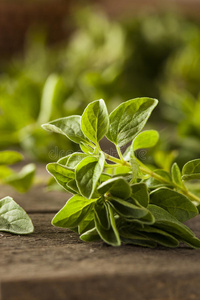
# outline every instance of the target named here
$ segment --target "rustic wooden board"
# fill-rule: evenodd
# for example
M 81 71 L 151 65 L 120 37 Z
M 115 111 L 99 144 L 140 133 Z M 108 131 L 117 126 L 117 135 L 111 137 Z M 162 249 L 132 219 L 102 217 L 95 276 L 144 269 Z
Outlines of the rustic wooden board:
M 89 300 L 116 299 L 125 300 L 129 299 L 140 300 L 182 300 L 186 299 L 199 300 L 200 296 L 199 284 L 200 280 L 200 251 L 183 246 L 177 249 L 166 249 L 162 247 L 153 250 L 139 247 L 125 246 L 113 248 L 101 243 L 84 243 L 79 240 L 77 235 L 69 230 L 55 228 L 50 224 L 53 214 L 49 213 L 43 214 L 30 214 L 35 225 L 35 233 L 28 236 L 18 236 L 0 232 L 0 266 L 1 300 L 80 300 L 85 299 Z M 190 224 L 191 228 L 200 236 L 200 218 L 196 217 Z

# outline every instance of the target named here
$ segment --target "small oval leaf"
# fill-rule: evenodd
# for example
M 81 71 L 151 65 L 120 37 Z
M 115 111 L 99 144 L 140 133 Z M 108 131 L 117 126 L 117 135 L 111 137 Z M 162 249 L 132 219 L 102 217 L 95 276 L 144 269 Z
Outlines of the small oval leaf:
M 42 128 L 48 131 L 58 133 L 64 135 L 72 141 L 79 144 L 80 143 L 82 142 L 87 144 L 89 141 L 85 135 L 83 133 L 81 129 L 81 116 L 75 115 L 73 116 L 71 116 L 58 119 L 42 125 Z
M 95 156 L 90 156 L 83 159 L 77 166 L 75 171 L 76 181 L 81 194 L 86 197 L 90 199 L 92 196 L 97 185 L 99 179 L 102 173 L 104 166 L 105 159 L 104 154 L 100 153 L 99 159 Z
M 184 186 L 182 180 L 181 176 L 181 172 L 178 165 L 176 164 L 178 163 L 174 163 L 172 166 L 171 172 L 172 176 L 172 180 L 177 186 L 182 187 Z
M 121 245 L 121 241 L 119 235 L 119 233 L 117 229 L 113 211 L 112 206 L 111 208 L 108 204 L 108 216 L 110 225 L 109 229 L 106 230 L 101 224 L 95 214 L 95 226 L 97 231 L 99 235 L 102 239 L 104 241 L 108 244 L 114 246 L 119 246 Z
M 48 172 L 54 177 L 58 184 L 62 186 L 62 187 L 68 191 L 67 184 L 68 183 L 72 180 L 75 179 L 75 174 L 74 170 L 63 165 L 61 165 L 57 163 L 49 163 L 46 167 Z
M 97 200 L 93 199 L 89 200 L 79 195 L 74 196 L 68 200 L 64 207 L 56 214 L 51 223 L 55 226 L 65 228 L 70 228 L 77 227 L 92 209 L 93 211 L 94 202 Z
M 159 135 L 157 131 L 155 130 L 148 130 L 140 133 L 136 136 L 132 143 L 132 150 L 133 152 L 139 149 L 148 148 L 154 147 L 157 143 L 159 139 Z
M 81 128 L 86 137 L 92 141 L 95 145 L 98 141 L 102 139 L 107 132 L 109 127 L 109 118 L 107 110 L 107 108 L 103 99 L 102 99 L 91 102 L 88 106 L 87 106 L 83 113 L 81 120 Z
M 106 192 L 110 192 L 112 195 L 123 199 L 127 199 L 131 194 L 131 188 L 128 182 L 122 177 L 116 177 L 107 180 L 101 184 L 98 188 L 98 192 L 101 194 L 105 194 Z
M 132 196 L 131 197 L 136 200 L 139 204 L 145 207 L 147 207 L 149 203 L 149 196 L 147 188 L 147 185 L 144 183 L 138 183 L 131 185 L 132 192 Z
M 184 222 L 194 217 L 198 214 L 198 211 L 195 205 L 185 196 L 177 192 L 167 188 L 161 188 L 154 191 L 150 194 L 150 203 L 157 205 L 168 211 L 172 216 L 177 217 L 175 218 L 181 222 Z
M 146 123 L 151 113 L 157 104 L 159 102 L 155 99 L 149 98 L 137 98 L 125 102 L 120 105 L 111 113 L 109 118 L 110 120 L 110 126 L 109 131 L 107 134 L 107 138 L 112 142 L 119 147 L 126 145 L 129 142 L 136 137 L 138 133 L 142 130 Z
M 34 227 L 30 218 L 22 208 L 10 197 L 6 197 L 0 200 L 0 231 L 5 231 L 16 234 L 28 234 L 33 232 L 34 231 Z
M 196 159 L 191 161 L 190 161 L 186 163 L 183 167 L 182 172 L 182 179 L 185 180 L 200 179 L 200 159 Z
M 109 201 L 110 205 L 113 207 L 117 214 L 118 214 L 121 216 L 130 220 L 131 219 L 139 219 L 147 215 L 148 214 L 148 210 L 142 207 L 139 207 L 127 201 L 120 199 L 116 197 L 112 197 Z

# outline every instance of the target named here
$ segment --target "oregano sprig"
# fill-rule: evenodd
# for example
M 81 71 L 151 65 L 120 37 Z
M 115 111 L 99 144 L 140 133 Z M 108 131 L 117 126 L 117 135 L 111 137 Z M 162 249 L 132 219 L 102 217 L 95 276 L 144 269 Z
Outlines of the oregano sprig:
M 100 99 L 90 103 L 84 111 L 82 116 L 73 116 L 60 119 L 43 125 L 44 129 L 63 134 L 74 142 L 79 143 L 82 152 L 77 152 L 62 158 L 58 162 L 47 164 L 47 170 L 65 190 L 73 194 L 71 198 L 52 220 L 52 225 L 71 229 L 79 233 L 82 241 L 95 241 L 100 239 L 113 246 L 118 246 L 122 243 L 151 247 L 162 245 L 168 247 L 177 247 L 180 241 L 194 248 L 200 248 L 200 241 L 188 227 L 182 223 L 198 215 L 198 206 L 200 202 L 200 195 L 192 191 L 192 184 L 188 185 L 188 181 L 200 179 L 200 159 L 188 162 L 181 171 L 175 162 L 172 166 L 170 172 L 160 169 L 151 169 L 137 158 L 135 154 L 136 150 L 155 146 L 159 138 L 158 132 L 154 130 L 142 131 L 147 121 L 158 102 L 155 98 L 135 98 L 121 104 L 109 115 L 104 101 Z M 102 151 L 99 142 L 105 135 L 113 143 L 118 154 L 118 158 Z M 125 153 L 121 153 L 121 147 L 132 141 Z

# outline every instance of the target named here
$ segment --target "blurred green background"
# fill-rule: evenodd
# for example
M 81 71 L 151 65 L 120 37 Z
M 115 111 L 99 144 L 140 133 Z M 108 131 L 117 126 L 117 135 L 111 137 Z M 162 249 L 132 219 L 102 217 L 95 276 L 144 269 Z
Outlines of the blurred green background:
M 71 4 L 70 9 L 65 1 L 58 2 L 45 0 L 41 9 L 37 1 L 30 2 L 31 7 L 23 2 L 4 1 L 0 2 L 0 15 L 5 16 L 1 31 L 8 35 L 1 35 L 0 48 L 1 57 L 0 62 L 0 150 L 13 149 L 21 151 L 29 161 L 52 162 L 78 148 L 63 136 L 50 134 L 41 129 L 41 124 L 57 118 L 74 114 L 81 114 L 86 104 L 102 97 L 106 102 L 110 111 L 123 101 L 142 96 L 153 97 L 159 100 L 159 106 L 151 117 L 149 127 L 156 129 L 160 132 L 160 142 L 151 154 L 153 162 L 159 166 L 167 169 L 175 157 L 181 167 L 189 159 L 200 157 L 200 34 L 199 19 L 195 12 L 183 13 L 184 9 L 157 9 L 149 9 L 144 5 L 137 9 L 127 6 L 122 8 L 112 7 L 112 1 L 107 3 L 103 1 L 101 6 L 87 5 L 86 1 L 75 7 Z M 13 18 L 13 28 L 9 28 L 11 22 L 6 22 L 6 13 Z M 23 7 L 27 10 L 22 14 Z

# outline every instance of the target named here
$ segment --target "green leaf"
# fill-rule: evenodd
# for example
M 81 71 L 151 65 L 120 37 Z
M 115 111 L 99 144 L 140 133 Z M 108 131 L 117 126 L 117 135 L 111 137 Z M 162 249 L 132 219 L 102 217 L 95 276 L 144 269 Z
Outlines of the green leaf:
M 62 186 L 64 189 L 68 190 L 66 184 L 73 179 L 75 179 L 75 174 L 74 170 L 65 166 L 61 165 L 57 163 L 49 163 L 46 168 L 47 168 L 47 171 L 54 177 L 58 184 Z
M 139 168 L 139 164 L 136 158 L 134 157 L 136 156 L 131 155 L 130 160 L 131 167 L 132 173 L 132 179 L 131 181 L 132 183 L 137 182 L 138 177 L 140 178 L 142 176 L 141 172 Z
M 152 226 L 144 225 L 145 224 L 128 223 L 130 224 L 126 224 L 126 226 L 122 227 L 120 231 L 120 236 L 122 236 L 127 239 L 142 239 L 149 240 L 161 245 L 168 247 L 176 247 L 179 245 L 179 241 L 174 237 L 170 234 L 166 232 L 163 230 L 156 228 Z
M 23 156 L 19 153 L 15 151 L 0 151 L 0 165 L 11 165 L 16 163 L 22 160 L 23 158 Z
M 97 228 L 93 228 L 84 233 L 80 236 L 80 239 L 86 242 L 92 242 L 100 240 L 100 237 L 96 229 Z
M 42 128 L 48 131 L 58 133 L 64 135 L 72 141 L 79 144 L 80 143 L 82 142 L 87 144 L 89 141 L 85 135 L 83 133 L 81 129 L 81 116 L 75 115 L 73 116 L 71 116 L 58 119 L 42 125 Z
M 109 118 L 106 105 L 105 104 L 104 100 L 100 99 L 92 102 L 87 106 L 83 113 L 81 121 L 81 128 L 86 137 L 96 144 L 99 141 L 105 136 L 108 131 L 109 127 Z
M 176 164 L 178 163 L 174 163 L 172 166 L 171 171 L 172 177 L 172 181 L 177 185 L 180 187 L 183 187 L 184 186 L 181 178 L 181 172 L 178 165 Z
M 126 219 L 130 222 L 139 224 L 144 225 L 150 225 L 154 224 L 155 220 L 154 216 L 152 214 L 149 210 L 147 214 L 148 215 L 146 215 L 143 217 L 139 219 L 128 219 L 130 220 Z
M 108 230 L 110 227 L 110 222 L 108 208 L 105 202 L 104 200 L 103 202 L 103 198 L 100 198 L 95 204 L 94 209 L 95 217 L 98 222 L 101 226 L 102 227 L 106 230 Z
M 144 183 L 138 183 L 131 185 L 132 192 L 132 196 L 131 197 L 135 200 L 141 205 L 145 207 L 147 207 L 149 203 L 149 196 L 147 188 L 147 185 Z
M 196 159 L 191 161 L 190 161 L 186 163 L 183 167 L 182 172 L 182 179 L 185 180 L 200 179 L 200 159 Z
M 33 232 L 34 231 L 34 227 L 31 220 L 24 210 L 10 197 L 6 197 L 0 200 L 0 231 L 4 231 L 16 234 L 28 234 Z
M 86 216 L 81 222 L 80 224 L 79 222 L 78 230 L 79 234 L 82 234 L 88 231 L 89 230 L 93 229 L 95 227 L 94 218 L 94 211 L 92 210 L 90 210 L 88 214 Z
M 132 178 L 132 176 L 131 172 L 127 173 L 122 173 L 113 175 L 112 178 L 118 177 L 116 178 L 122 177 L 123 178 L 128 182 L 130 182 Z
M 110 179 L 111 177 L 112 176 L 106 173 L 102 173 L 100 177 L 100 181 L 103 182 L 104 182 Z
M 146 148 L 154 147 L 157 143 L 159 139 L 159 135 L 157 131 L 153 130 L 148 130 L 140 133 L 136 136 L 132 143 L 132 145 L 131 147 L 133 152 L 139 149 Z
M 71 154 L 70 154 L 66 156 L 61 158 L 56 162 L 61 165 L 67 166 L 69 158 L 70 158 Z
M 84 158 L 88 156 L 87 154 L 78 152 L 74 152 L 76 153 L 71 154 L 68 159 L 67 162 L 67 167 L 71 168 L 75 168 Z
M 23 193 L 27 192 L 31 186 L 32 185 L 36 169 L 34 164 L 29 164 L 25 166 L 24 166 L 20 172 L 18 173 L 14 173 L 7 177 L 3 179 L 3 182 L 10 185 L 20 192 Z
M 75 194 L 79 194 L 79 190 L 77 186 L 76 181 L 77 180 L 73 179 L 71 180 L 66 183 L 66 189 L 72 193 Z
M 141 228 L 141 231 L 144 236 L 144 237 L 148 238 L 161 245 L 168 247 L 178 247 L 179 243 L 179 241 L 174 237 L 170 234 L 160 229 L 156 228 L 152 226 L 148 226 L 146 225 Z
M 94 149 L 90 146 L 85 143 L 82 143 L 81 141 L 80 145 L 79 145 L 82 151 L 87 154 L 93 154 L 94 153 Z
M 96 199 L 93 199 L 89 200 L 79 195 L 74 195 L 73 197 L 69 199 L 65 205 L 55 216 L 52 221 L 53 225 L 58 227 L 69 228 L 77 227 L 81 222 L 93 208 L 95 203 Z
M 116 178 L 109 179 L 101 184 L 97 189 L 100 194 L 104 194 L 107 192 L 111 193 L 114 196 L 125 199 L 129 197 L 131 194 L 131 189 L 129 183 L 122 177 L 114 177 Z
M 115 176 L 119 176 L 123 174 L 128 174 L 128 172 L 130 176 L 131 172 L 131 167 L 125 166 L 121 166 L 117 167 L 114 169 L 115 173 L 114 171 Z
M 162 208 L 152 204 L 151 203 L 148 207 L 148 208 L 155 218 L 155 221 L 154 226 L 164 230 L 170 233 L 176 238 L 180 240 L 194 248 L 200 248 L 200 240 L 195 237 L 193 232 L 186 226 L 180 222 L 173 216 L 168 212 Z
M 167 188 L 161 188 L 154 191 L 150 194 L 150 203 L 154 204 L 161 207 L 166 210 L 178 220 L 181 222 L 184 222 L 194 217 L 198 214 L 198 211 L 195 205 L 185 196 L 177 192 Z
M 108 244 L 114 246 L 120 246 L 121 244 L 120 238 L 119 235 L 114 217 L 113 209 L 108 205 L 108 215 L 110 226 L 111 227 L 107 230 L 103 227 L 102 226 L 95 214 L 95 226 L 98 233 L 102 239 L 103 240 Z
M 154 173 L 158 175 L 165 179 L 165 182 L 161 181 L 158 180 L 152 177 L 150 177 L 144 182 L 146 183 L 148 188 L 153 189 L 158 188 L 163 186 L 172 187 L 173 187 L 172 179 L 170 173 L 166 171 L 161 169 L 156 169 L 158 170 L 153 170 L 153 174 Z
M 138 232 L 130 232 L 126 230 L 120 230 L 120 233 L 121 241 L 125 244 L 135 245 L 144 247 L 155 248 L 157 245 L 157 243 L 151 240 L 140 233 Z
M 102 172 L 104 167 L 105 158 L 103 154 L 104 153 L 100 153 L 99 160 L 98 158 L 94 156 L 90 156 L 83 159 L 77 166 L 75 171 L 76 181 L 81 194 L 86 197 L 90 199 L 92 196 L 94 192 Z
M 116 213 L 125 218 L 130 219 L 139 219 L 147 215 L 148 214 L 148 210 L 144 208 L 140 207 L 137 206 L 127 201 L 120 199 L 116 197 L 112 197 L 109 201 L 110 205 L 113 207 L 116 212 Z
M 154 109 L 158 102 L 156 99 L 146 98 L 137 98 L 125 102 L 120 105 L 111 113 L 109 118 L 110 120 L 110 126 L 109 131 L 107 134 L 107 138 L 112 142 L 119 147 L 126 145 L 130 141 L 135 138 L 145 125 L 153 109 Z

